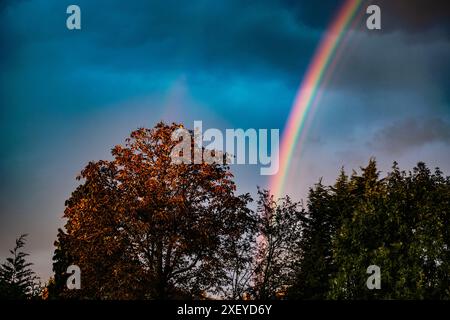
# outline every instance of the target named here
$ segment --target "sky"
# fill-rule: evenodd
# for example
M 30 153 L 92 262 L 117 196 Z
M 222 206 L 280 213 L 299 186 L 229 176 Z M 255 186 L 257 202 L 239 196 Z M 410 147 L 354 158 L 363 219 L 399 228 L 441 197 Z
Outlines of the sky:
M 160 121 L 184 123 L 186 127 L 193 127 L 194 120 L 202 120 L 204 128 L 280 129 L 281 136 L 297 91 L 317 46 L 343 1 L 271 0 L 264 1 L 210 0 L 177 1 L 167 0 L 98 0 L 1 0 L 0 6 L 0 130 L 2 141 L 0 152 L 0 259 L 4 260 L 18 235 L 29 233 L 26 249 L 37 273 L 46 281 L 51 274 L 51 262 L 57 231 L 65 222 L 62 218 L 65 201 L 77 185 L 76 176 L 90 160 L 110 159 L 110 148 L 122 143 L 133 129 L 153 126 Z M 365 18 L 356 26 L 331 78 L 325 87 L 304 144 L 296 146 L 285 189 L 296 200 L 305 199 L 309 188 L 321 178 L 327 183 L 333 182 L 342 166 L 349 172 L 367 164 L 370 157 L 375 156 L 384 175 L 396 159 L 402 169 L 409 170 L 419 161 L 425 161 L 431 169 L 438 165 L 445 174 L 450 175 L 450 25 L 448 1 L 396 0 L 372 1 L 381 7 L 381 30 L 366 30 Z M 257 186 L 268 187 L 268 177 L 261 176 L 257 165 L 232 166 L 239 192 L 255 192 Z M 68 30 L 66 8 L 74 3 L 81 8 L 81 30 Z

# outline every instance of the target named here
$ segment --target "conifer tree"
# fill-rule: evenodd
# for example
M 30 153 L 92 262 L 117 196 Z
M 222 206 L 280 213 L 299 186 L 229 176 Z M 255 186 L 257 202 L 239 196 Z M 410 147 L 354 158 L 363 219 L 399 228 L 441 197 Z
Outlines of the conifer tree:
M 25 244 L 25 239 L 27 235 L 23 234 L 16 241 L 15 247 L 10 252 L 12 256 L 6 259 L 6 261 L 0 265 L 0 298 L 11 300 L 36 298 L 39 294 L 40 290 L 40 285 L 38 282 L 38 278 L 30 267 L 34 264 L 27 262 L 26 257 L 29 255 L 21 250 Z

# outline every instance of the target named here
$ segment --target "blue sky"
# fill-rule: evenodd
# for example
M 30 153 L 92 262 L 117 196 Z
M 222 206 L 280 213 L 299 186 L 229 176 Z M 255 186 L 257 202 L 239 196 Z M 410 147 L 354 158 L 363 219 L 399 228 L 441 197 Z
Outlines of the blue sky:
M 51 274 L 51 259 L 57 228 L 63 225 L 64 202 L 76 185 L 75 177 L 89 160 L 108 159 L 110 149 L 138 127 L 153 127 L 159 120 L 184 122 L 190 128 L 195 120 L 202 120 L 205 128 L 283 128 L 299 85 L 316 47 L 341 2 L 328 0 L 318 2 L 301 0 L 235 1 L 118 1 L 5 0 L 0 3 L 0 115 L 2 142 L 0 169 L 2 180 L 0 196 L 0 257 L 5 257 L 16 236 L 22 233 L 30 233 L 28 249 L 39 273 L 45 280 Z M 450 135 L 449 74 L 450 34 L 445 0 L 425 4 L 425 1 L 378 1 L 382 11 L 382 31 L 371 31 L 357 28 L 322 98 L 304 146 L 296 149 L 286 191 L 297 199 L 304 198 L 308 188 L 321 177 L 331 183 L 342 165 L 349 170 L 366 164 L 370 156 L 375 156 L 384 173 L 396 159 L 402 168 L 409 169 L 420 160 L 432 167 L 438 166 L 450 175 Z M 255 192 L 257 185 L 265 187 L 268 179 L 260 176 L 258 166 L 233 167 L 240 192 Z M 66 28 L 66 7 L 71 4 L 79 4 L 82 14 L 82 30 L 70 31 Z

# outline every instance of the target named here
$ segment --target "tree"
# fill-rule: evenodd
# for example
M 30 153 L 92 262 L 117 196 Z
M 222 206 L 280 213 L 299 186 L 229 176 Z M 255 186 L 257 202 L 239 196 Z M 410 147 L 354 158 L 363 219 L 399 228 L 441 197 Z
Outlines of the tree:
M 155 128 L 134 130 L 124 146 L 117 146 L 112 150 L 113 160 L 89 163 L 78 177 L 82 182 L 66 202 L 65 216 L 67 223 L 64 230 L 59 230 L 54 257 L 55 278 L 48 285 L 47 297 L 110 299 L 162 299 L 218 297 L 232 299 L 254 298 L 259 299 L 291 298 L 298 299 L 450 299 L 450 177 L 444 177 L 439 168 L 432 172 L 421 162 L 409 173 L 400 170 L 396 162 L 386 176 L 381 178 L 374 158 L 367 166 L 347 177 L 343 168 L 333 186 L 326 186 L 320 181 L 309 191 L 306 208 L 288 198 L 274 199 L 268 190 L 258 190 L 257 211 L 250 210 L 251 197 L 247 194 L 237 196 L 229 167 L 219 164 L 172 164 L 171 154 L 176 143 L 170 136 L 180 125 L 159 123 Z M 81 268 L 82 289 L 69 291 L 65 286 L 67 266 L 76 264 Z M 378 265 L 381 270 L 381 290 L 369 290 L 366 285 L 369 265 Z M 204 151 L 194 144 L 191 131 L 191 157 Z
M 327 297 L 335 299 L 441 299 L 450 297 L 449 286 L 450 271 L 449 264 L 449 248 L 448 244 L 449 194 L 450 186 L 448 178 L 443 178 L 439 169 L 433 175 L 424 163 L 419 163 L 409 175 L 400 171 L 395 162 L 392 171 L 384 179 L 379 179 L 375 161 L 371 160 L 368 166 L 364 168 L 362 176 L 352 175 L 349 191 L 354 198 L 351 218 L 342 220 L 333 242 L 333 259 L 338 271 L 331 278 L 331 287 Z M 368 276 L 366 272 L 368 265 L 378 265 L 381 270 L 381 290 L 368 290 L 366 286 Z
M 256 254 L 255 276 L 252 291 L 254 297 L 258 299 L 273 299 L 279 297 L 284 297 L 288 289 L 292 284 L 297 262 L 298 242 L 301 236 L 301 212 L 299 209 L 299 203 L 293 202 L 287 197 L 281 199 L 275 200 L 268 190 L 258 190 L 259 197 L 258 202 L 259 223 L 258 244 Z
M 54 270 L 59 273 L 64 272 L 68 265 L 75 264 L 81 268 L 82 287 L 80 291 L 63 289 L 60 296 L 69 297 L 107 299 L 127 299 L 140 298 L 161 299 L 182 297 L 189 298 L 199 296 L 205 292 L 218 293 L 222 285 L 230 282 L 230 274 L 227 269 L 227 257 L 233 256 L 238 248 L 232 245 L 249 231 L 253 214 L 247 207 L 249 195 L 235 196 L 235 186 L 228 166 L 220 164 L 172 164 L 171 153 L 177 142 L 172 140 L 172 133 L 181 126 L 177 124 L 167 125 L 160 122 L 154 129 L 139 129 L 131 133 L 124 146 L 117 145 L 112 151 L 113 161 L 90 162 L 77 178 L 84 181 L 66 202 L 64 217 L 68 219 L 64 231 L 60 231 L 56 245 Z M 63 288 L 64 275 L 55 275 L 56 287 Z M 193 146 L 191 156 L 204 150 L 191 141 Z
M 20 250 L 25 246 L 25 241 L 26 235 L 21 235 L 16 241 L 16 245 L 10 252 L 12 256 L 6 259 L 6 262 L 0 265 L 0 299 L 16 300 L 17 299 L 25 299 L 38 298 L 41 288 L 37 277 L 30 267 L 34 264 L 26 261 L 28 254 Z
M 332 260 L 331 242 L 335 232 L 338 215 L 333 206 L 333 202 L 328 188 L 326 188 L 320 180 L 314 189 L 310 189 L 308 197 L 307 212 L 304 212 L 302 222 L 302 235 L 300 241 L 300 260 L 297 269 L 295 283 L 289 290 L 289 294 L 291 298 L 302 299 L 324 299 L 329 289 L 329 277 L 334 271 L 334 266 Z
M 242 227 L 247 229 L 245 233 L 237 235 L 233 240 L 228 242 L 228 247 L 227 254 L 224 258 L 225 268 L 228 274 L 227 280 L 220 288 L 222 292 L 221 296 L 225 299 L 234 300 L 243 299 L 247 299 L 250 291 L 251 291 L 252 281 L 255 274 L 255 251 L 257 247 L 256 239 L 258 228 L 258 220 L 251 210 L 252 215 L 249 218 L 239 222 L 247 225 Z
M 450 298 L 449 220 L 450 188 L 449 177 L 445 178 L 439 168 L 432 173 L 423 163 L 419 163 L 409 174 L 399 169 L 396 162 L 385 178 L 380 178 L 375 159 L 371 159 L 365 168 L 361 168 L 362 174 L 354 172 L 349 179 L 342 168 L 334 186 L 325 186 L 320 182 L 309 192 L 307 210 L 304 214 L 299 254 L 299 262 L 296 273 L 296 281 L 289 291 L 289 298 L 310 299 L 445 299 Z M 369 290 L 365 284 L 368 278 L 367 269 L 370 265 L 378 265 L 381 271 L 381 290 Z

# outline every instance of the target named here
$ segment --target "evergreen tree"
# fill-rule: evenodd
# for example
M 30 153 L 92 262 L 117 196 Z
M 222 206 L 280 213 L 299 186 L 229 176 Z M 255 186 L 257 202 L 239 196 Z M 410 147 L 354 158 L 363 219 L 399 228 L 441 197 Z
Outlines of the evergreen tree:
M 16 245 L 10 252 L 12 256 L 6 259 L 6 262 L 0 265 L 0 299 L 6 299 L 11 300 L 37 298 L 40 292 L 40 285 L 37 277 L 30 267 L 32 266 L 32 263 L 25 261 L 28 254 L 20 250 L 24 247 L 26 235 L 21 235 L 16 241 Z
M 331 246 L 331 242 L 337 219 L 337 214 L 333 210 L 329 190 L 319 180 L 314 189 L 310 189 L 308 198 L 307 209 L 302 218 L 302 236 L 300 242 L 300 252 L 301 256 L 297 271 L 296 278 L 294 286 L 290 290 L 290 297 L 300 299 L 323 299 L 328 291 L 328 284 L 330 275 L 334 272 L 333 270 Z
M 449 233 L 450 183 L 438 168 L 433 174 L 423 163 L 419 163 L 409 175 L 399 169 L 396 162 L 386 177 L 380 178 L 375 159 L 371 159 L 368 165 L 361 169 L 361 175 L 354 171 L 349 179 L 342 169 L 334 186 L 326 187 L 320 182 L 309 192 L 307 209 L 302 220 L 302 231 L 296 280 L 290 291 L 290 298 L 311 299 L 446 299 L 450 298 Z M 378 265 L 381 271 L 381 290 L 368 290 L 366 283 L 368 278 L 367 269 L 370 265 Z
M 351 219 L 344 219 L 336 234 L 333 244 L 333 259 L 338 271 L 331 279 L 331 288 L 327 297 L 336 299 L 449 299 L 449 279 L 450 275 L 448 241 L 449 194 L 450 186 L 447 179 L 443 178 L 439 169 L 433 175 L 424 163 L 419 163 L 409 175 L 399 170 L 398 166 L 395 162 L 392 171 L 383 179 L 379 179 L 375 161 L 371 160 L 361 176 L 354 175 L 351 179 L 352 191 L 356 198 L 353 204 Z M 381 290 L 369 290 L 365 284 L 369 275 L 366 272 L 368 265 L 378 265 L 381 271 Z

